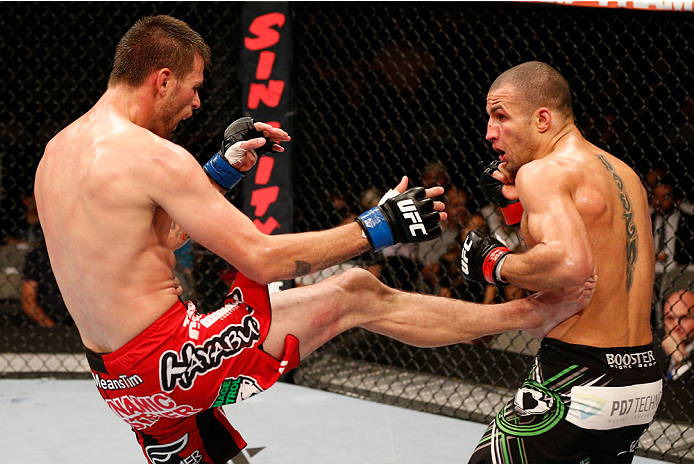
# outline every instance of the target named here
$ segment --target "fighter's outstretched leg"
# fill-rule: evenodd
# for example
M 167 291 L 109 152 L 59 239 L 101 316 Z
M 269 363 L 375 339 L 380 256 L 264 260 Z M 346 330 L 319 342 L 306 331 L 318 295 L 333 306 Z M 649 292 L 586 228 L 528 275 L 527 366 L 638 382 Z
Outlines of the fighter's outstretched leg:
M 354 268 L 313 285 L 288 290 L 272 295 L 272 324 L 263 348 L 270 354 L 278 358 L 282 358 L 285 336 L 290 333 L 299 339 L 302 359 L 333 337 L 350 328 L 359 326 L 414 346 L 431 347 L 453 344 L 487 335 L 518 329 L 527 330 L 534 335 L 542 337 L 559 323 L 577 312 L 589 303 L 595 284 L 595 279 L 588 280 L 583 286 L 565 294 L 545 294 L 541 292 L 526 298 L 495 305 L 483 305 L 470 302 L 401 291 L 386 286 L 366 270 Z

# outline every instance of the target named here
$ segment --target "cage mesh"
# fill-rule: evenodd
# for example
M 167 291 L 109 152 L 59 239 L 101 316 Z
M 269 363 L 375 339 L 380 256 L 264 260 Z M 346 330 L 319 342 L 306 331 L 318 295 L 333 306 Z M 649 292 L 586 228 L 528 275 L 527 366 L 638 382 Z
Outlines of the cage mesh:
M 413 184 L 438 183 L 447 186 L 445 197 L 451 216 L 442 244 L 397 248 L 384 253 L 365 255 L 336 268 L 299 279 L 298 285 L 309 284 L 351 266 L 368 267 L 390 286 L 481 302 L 501 302 L 524 293 L 465 283 L 457 266 L 462 232 L 481 226 L 513 243 L 513 234 L 503 227 L 477 187 L 480 173 L 493 156 L 486 139 L 485 95 L 497 74 L 522 61 L 542 60 L 558 68 L 571 84 L 576 122 L 587 139 L 630 164 L 642 178 L 652 200 L 657 266 L 652 322 L 657 347 L 666 339 L 683 345 L 667 316 L 679 290 L 694 290 L 694 224 L 692 211 L 694 84 L 694 24 L 691 14 L 582 8 L 541 4 L 506 3 L 292 2 L 290 8 L 294 29 L 295 180 L 295 230 L 321 230 L 351 219 L 407 174 Z M 32 199 L 33 175 L 47 140 L 87 110 L 104 92 L 116 42 L 138 17 L 162 12 L 183 19 L 203 36 L 212 47 L 214 63 L 202 92 L 203 109 L 181 125 L 175 139 L 203 162 L 217 149 L 219 134 L 240 112 L 241 91 L 236 75 L 240 28 L 239 3 L 80 3 L 0 3 L 0 113 L 0 199 L 3 215 L 0 231 L 0 377 L 84 377 L 87 370 L 80 339 L 52 284 L 41 244 L 41 232 Z M 292 378 L 296 383 L 460 418 L 487 422 L 525 378 L 539 343 L 518 331 L 439 349 L 416 349 L 357 328 L 339 336 L 304 361 Z M 639 454 L 674 462 L 694 462 L 694 393 L 690 377 L 666 381 L 658 417 L 642 437 Z M 178 254 L 177 271 L 188 297 L 202 308 L 215 309 L 225 293 L 228 264 L 194 243 Z M 659 350 L 664 369 L 671 362 L 665 350 Z M 37 303 L 48 317 L 31 316 Z

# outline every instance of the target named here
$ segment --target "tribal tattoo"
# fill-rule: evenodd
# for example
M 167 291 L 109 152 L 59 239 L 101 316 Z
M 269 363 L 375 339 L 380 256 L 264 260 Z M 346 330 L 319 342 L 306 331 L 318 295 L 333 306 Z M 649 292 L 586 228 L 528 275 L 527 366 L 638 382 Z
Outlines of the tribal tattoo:
M 638 237 L 637 230 L 634 220 L 632 206 L 629 197 L 624 188 L 624 183 L 608 160 L 601 154 L 596 155 L 611 174 L 619 190 L 619 194 L 623 209 L 623 216 L 626 221 L 626 225 L 627 241 L 626 246 L 627 268 L 627 279 L 626 286 L 628 292 L 633 282 L 634 269 L 638 254 L 637 237 Z

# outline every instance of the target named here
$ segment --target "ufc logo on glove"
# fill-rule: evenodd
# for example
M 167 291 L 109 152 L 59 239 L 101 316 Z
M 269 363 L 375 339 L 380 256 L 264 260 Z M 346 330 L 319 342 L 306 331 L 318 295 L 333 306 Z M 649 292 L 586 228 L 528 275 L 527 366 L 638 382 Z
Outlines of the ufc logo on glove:
M 413 224 L 409 226 L 410 235 L 414 237 L 417 235 L 417 231 L 421 231 L 425 235 L 427 235 L 427 231 L 422 222 L 422 220 L 412 199 L 405 199 L 397 202 L 397 206 L 403 214 L 403 218 L 411 220 Z
M 425 189 L 421 187 L 416 187 L 401 193 L 392 190 L 385 194 L 377 206 L 365 212 L 355 219 L 362 227 L 365 236 L 374 252 L 397 243 L 413 243 L 426 241 L 439 237 L 441 233 L 439 213 L 434 210 L 433 200 L 426 197 Z

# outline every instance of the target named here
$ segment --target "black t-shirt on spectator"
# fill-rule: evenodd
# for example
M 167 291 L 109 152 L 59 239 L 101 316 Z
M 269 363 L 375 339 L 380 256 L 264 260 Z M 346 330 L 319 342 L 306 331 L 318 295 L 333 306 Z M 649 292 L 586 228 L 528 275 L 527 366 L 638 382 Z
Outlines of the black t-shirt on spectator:
M 37 297 L 37 303 L 52 320 L 59 324 L 73 324 L 60 292 L 49 261 L 47 250 L 45 246 L 39 246 L 27 254 L 25 261 L 23 272 L 24 279 L 38 282 Z

